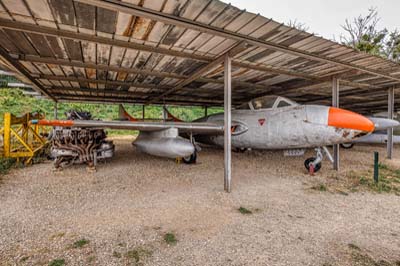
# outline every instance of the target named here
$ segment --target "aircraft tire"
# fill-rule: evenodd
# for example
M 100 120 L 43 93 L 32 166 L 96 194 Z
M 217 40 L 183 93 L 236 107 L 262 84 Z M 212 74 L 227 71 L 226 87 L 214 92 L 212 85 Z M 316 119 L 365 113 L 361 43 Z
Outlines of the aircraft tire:
M 341 146 L 340 147 L 344 148 L 345 149 L 349 149 L 353 148 L 354 144 L 355 143 L 343 143 L 339 145 Z
M 311 163 L 317 159 L 313 157 L 309 157 L 311 158 L 306 159 L 304 163 L 304 165 L 308 172 L 309 170 L 310 172 L 310 163 Z M 315 167 L 313 172 L 315 173 L 319 171 L 321 169 L 322 165 L 321 163 L 318 163 Z
M 245 148 L 235 148 L 232 150 L 236 153 L 243 153 L 247 151 L 247 149 Z
M 187 157 L 183 157 L 182 160 L 185 164 L 195 164 L 197 160 L 197 153 L 195 150 L 194 153 L 191 155 Z

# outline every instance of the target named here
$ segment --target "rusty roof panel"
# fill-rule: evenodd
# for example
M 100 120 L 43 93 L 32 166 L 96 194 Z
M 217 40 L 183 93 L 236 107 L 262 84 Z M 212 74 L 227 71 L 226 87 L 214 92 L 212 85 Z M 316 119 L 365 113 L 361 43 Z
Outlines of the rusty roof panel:
M 247 42 L 247 46 L 233 57 L 234 105 L 264 93 L 277 92 L 298 98 L 302 95 L 311 100 L 330 94 L 330 84 L 325 82 L 327 77 L 335 75 L 350 82 L 360 82 L 364 84 L 340 87 L 350 96 L 372 85 L 378 93 L 389 86 L 400 85 L 400 66 L 392 62 L 360 52 L 332 41 L 290 27 L 265 17 L 242 10 L 217 0 L 124 0 L 120 2 L 112 0 L 97 1 L 96 7 L 86 0 L 3 0 L 0 6 L 0 48 L 14 57 L 25 70 L 56 98 L 63 99 L 83 98 L 89 100 L 144 102 L 165 91 L 160 86 L 171 88 L 238 44 L 237 34 L 247 40 L 259 40 L 283 49 Z M 164 97 L 160 102 L 188 103 L 193 104 L 217 103 L 213 100 L 219 97 L 221 105 L 223 96 L 223 66 L 215 66 L 207 73 L 181 90 Z M 185 25 L 180 22 L 168 21 L 156 16 L 142 16 L 126 10 L 133 7 L 145 7 L 163 16 L 174 16 L 176 20 L 183 18 L 193 21 L 193 26 Z M 29 25 L 40 27 L 40 33 L 30 29 Z M 58 35 L 51 31 L 58 28 L 65 31 Z M 49 79 L 39 78 L 38 74 L 47 75 Z M 141 44 L 145 49 L 130 44 Z M 324 86 L 318 79 L 325 79 Z M 141 94 L 128 96 L 133 92 Z M 70 76 L 77 80 L 67 80 Z M 219 29 L 212 32 L 207 29 Z M 102 3 L 112 3 L 107 6 Z

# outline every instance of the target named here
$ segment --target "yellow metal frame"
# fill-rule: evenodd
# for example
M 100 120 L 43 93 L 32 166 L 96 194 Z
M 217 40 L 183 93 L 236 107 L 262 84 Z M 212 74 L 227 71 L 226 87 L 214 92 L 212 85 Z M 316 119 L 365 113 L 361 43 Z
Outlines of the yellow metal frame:
M 31 125 L 30 121 L 34 119 L 43 119 L 44 117 L 39 114 L 34 114 L 28 113 L 19 117 L 15 116 L 10 113 L 4 113 L 4 124 L 2 128 L 0 128 L 0 134 L 3 138 L 3 145 L 0 149 L 0 157 L 9 158 L 25 159 L 24 163 L 28 164 L 31 163 L 33 158 L 38 152 L 44 148 L 47 142 L 46 138 L 42 137 L 41 134 L 45 130 L 37 125 Z

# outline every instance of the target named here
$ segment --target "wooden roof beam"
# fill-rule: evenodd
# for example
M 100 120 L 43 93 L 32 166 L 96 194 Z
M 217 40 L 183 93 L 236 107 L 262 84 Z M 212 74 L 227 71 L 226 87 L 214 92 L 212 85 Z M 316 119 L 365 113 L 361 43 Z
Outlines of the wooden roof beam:
M 72 61 L 64 59 L 58 59 L 46 57 L 42 57 L 27 55 L 14 55 L 20 60 L 35 63 L 43 63 L 55 65 L 66 66 L 95 69 L 99 70 L 130 73 L 164 78 L 183 79 L 187 79 L 188 76 L 165 72 L 145 70 L 108 65 L 90 63 L 90 62 L 83 63 L 85 62 Z M 301 78 L 312 80 L 315 82 L 309 84 L 312 86 L 326 83 L 332 80 L 330 76 L 319 79 L 315 77 L 308 77 L 301 75 Z M 346 85 L 359 88 L 377 88 L 365 83 L 358 83 L 340 79 L 341 83 Z M 236 86 L 250 86 L 257 89 L 262 89 L 267 87 L 255 84 L 248 82 L 233 80 L 232 84 Z M 200 78 L 195 81 L 209 83 L 216 83 L 223 84 L 223 79 Z M 268 67 L 260 66 L 255 66 L 254 70 L 270 72 Z M 239 63 L 238 67 L 246 67 L 245 64 Z M 49 79 L 56 76 L 45 76 Z M 303 89 L 307 86 L 304 86 L 296 89 Z M 89 82 L 97 82 L 93 80 Z
M 36 25 L 32 24 L 4 19 L 0 18 L 0 28 L 5 28 L 20 31 L 57 37 L 62 38 L 106 44 L 134 50 L 152 52 L 175 57 L 184 58 L 210 63 L 215 60 L 213 57 L 184 52 L 185 51 L 178 51 L 157 47 L 114 39 L 79 32 L 75 32 Z M 231 66 L 264 72 L 283 75 L 311 80 L 319 80 L 321 77 L 288 69 L 272 67 L 262 64 L 256 64 L 234 60 L 233 61 Z M 66 63 L 70 60 L 61 59 L 47 58 L 41 59 L 40 57 L 29 55 L 16 55 L 22 60 L 30 61 L 35 60 L 44 63 L 51 61 L 51 64 L 56 64 L 60 61 Z M 150 75 L 152 71 L 141 70 L 144 75 Z M 330 74 L 328 78 L 332 78 Z
M 86 102 L 110 103 L 124 103 L 145 104 L 147 100 L 123 97 L 119 96 L 119 97 L 102 96 L 84 95 L 74 95 L 58 93 L 54 95 L 59 102 L 63 100 L 67 101 Z M 169 99 L 161 102 L 153 103 L 156 104 L 171 104 L 185 106 L 213 106 L 218 107 L 223 105 L 223 99 L 221 103 L 208 101 L 206 102 L 198 101 L 188 100 L 183 98 L 180 100 Z
M 182 89 L 187 85 L 200 78 L 211 71 L 214 70 L 215 67 L 219 66 L 224 62 L 226 55 L 233 57 L 247 48 L 245 43 L 239 43 L 229 50 L 229 51 L 218 57 L 214 60 L 196 71 L 185 79 L 180 82 L 174 87 L 163 93 L 157 97 L 150 99 L 148 103 L 151 103 L 160 99 L 172 93 Z M 254 86 L 250 82 L 249 86 Z
M 162 22 L 173 25 L 205 33 L 212 35 L 234 40 L 241 42 L 244 41 L 251 45 L 281 52 L 301 57 L 307 59 L 328 63 L 343 67 L 347 69 L 352 69 L 393 80 L 400 81 L 400 77 L 395 77 L 387 73 L 383 73 L 379 71 L 367 68 L 353 64 L 315 54 L 302 50 L 285 46 L 268 41 L 259 39 L 246 35 L 234 32 L 181 17 L 150 9 L 129 3 L 116 0 L 75 0 L 75 1 L 115 11 L 117 11 Z

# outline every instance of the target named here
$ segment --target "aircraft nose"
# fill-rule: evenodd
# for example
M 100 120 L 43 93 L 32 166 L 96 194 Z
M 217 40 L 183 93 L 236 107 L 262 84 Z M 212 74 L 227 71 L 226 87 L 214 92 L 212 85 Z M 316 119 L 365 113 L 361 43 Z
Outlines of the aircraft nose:
M 350 129 L 362 131 L 367 132 L 373 132 L 375 128 L 374 124 L 371 120 L 359 114 L 346 110 L 334 107 L 330 107 L 329 111 L 328 120 L 328 125 L 333 127 Z

